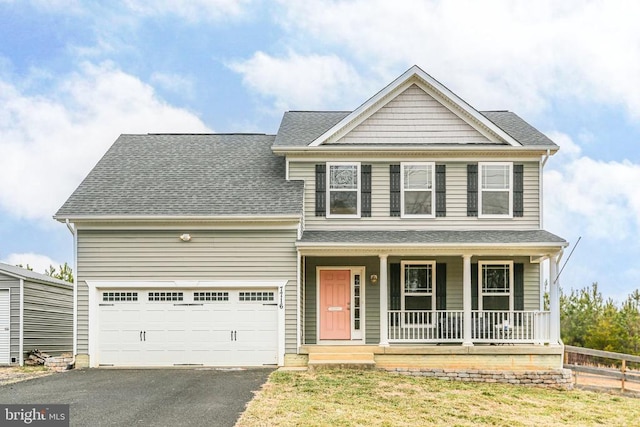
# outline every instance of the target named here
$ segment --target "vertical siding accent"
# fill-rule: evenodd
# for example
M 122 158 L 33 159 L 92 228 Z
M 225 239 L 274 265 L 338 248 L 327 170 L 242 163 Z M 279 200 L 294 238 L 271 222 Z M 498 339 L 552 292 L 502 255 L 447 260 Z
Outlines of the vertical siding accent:
M 361 167 L 361 217 L 371 217 L 371 176 L 372 168 L 370 164 L 364 165 L 364 163 Z
M 289 280 L 285 287 L 285 332 L 284 330 L 285 338 L 285 353 L 297 353 L 297 339 L 296 335 L 297 331 L 297 311 L 296 284 L 296 280 Z
M 436 196 L 436 217 L 442 217 L 446 216 L 446 165 L 442 164 L 438 164 L 436 167 L 436 178 L 435 186 Z
M 436 310 L 447 310 L 447 267 L 447 263 L 436 263 Z
M 19 361 L 19 334 L 20 322 L 19 299 L 20 280 L 13 277 L 0 274 L 0 288 L 8 288 L 10 301 L 9 308 L 10 314 L 9 356 L 10 360 L 15 357 Z
M 472 217 L 478 217 L 478 164 L 467 164 L 467 216 Z
M 513 164 L 513 217 L 524 217 L 524 205 L 523 192 L 524 188 L 523 171 L 524 168 L 522 164 Z
M 316 164 L 315 167 L 315 216 L 324 217 L 326 216 L 326 164 Z
M 390 217 L 400 217 L 401 213 L 401 193 L 400 164 L 391 164 L 389 169 L 390 173 Z

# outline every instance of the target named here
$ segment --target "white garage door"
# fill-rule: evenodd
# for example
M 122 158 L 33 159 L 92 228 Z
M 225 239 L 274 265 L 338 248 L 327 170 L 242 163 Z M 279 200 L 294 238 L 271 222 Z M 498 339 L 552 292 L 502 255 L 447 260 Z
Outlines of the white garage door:
M 277 346 L 278 340 L 276 290 L 185 290 L 177 291 L 155 290 L 136 290 L 100 291 L 98 364 L 102 365 L 125 366 L 163 366 L 186 365 L 223 366 L 259 366 L 277 363 Z

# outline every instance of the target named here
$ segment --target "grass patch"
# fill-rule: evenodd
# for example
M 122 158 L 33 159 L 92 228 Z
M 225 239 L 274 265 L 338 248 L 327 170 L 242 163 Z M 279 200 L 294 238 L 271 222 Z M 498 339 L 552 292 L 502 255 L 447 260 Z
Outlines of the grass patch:
M 578 425 L 636 425 L 640 411 L 640 399 L 629 398 L 581 390 L 561 391 L 530 387 L 498 384 L 468 383 L 427 378 L 402 376 L 380 371 L 344 371 L 307 372 L 275 371 L 238 421 L 237 426 L 292 426 L 299 425 L 378 426 L 446 425 L 457 426 L 491 425 L 502 426 Z

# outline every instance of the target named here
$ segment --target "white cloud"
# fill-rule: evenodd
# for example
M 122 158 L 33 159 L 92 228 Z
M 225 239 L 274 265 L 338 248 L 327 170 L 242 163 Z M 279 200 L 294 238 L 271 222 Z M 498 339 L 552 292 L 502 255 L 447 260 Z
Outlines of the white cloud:
M 192 97 L 194 94 L 194 88 L 193 81 L 186 77 L 178 74 L 171 74 L 156 72 L 152 74 L 150 79 L 152 83 L 170 92 L 176 93 L 188 98 Z
M 61 263 L 50 258 L 48 256 L 34 253 L 13 253 L 8 255 L 6 259 L 1 262 L 11 265 L 22 265 L 25 269 L 28 265 L 32 268 L 34 272 L 43 273 L 53 265 L 57 270 L 61 264 Z
M 636 185 L 640 180 L 640 165 L 629 161 L 599 161 L 586 156 L 579 156 L 581 150 L 568 136 L 557 133 L 551 135 L 566 151 L 566 156 L 551 160 L 551 162 L 560 161 L 545 171 L 544 183 L 545 187 L 545 228 L 577 236 L 585 234 L 589 237 L 613 242 L 626 240 L 633 236 L 640 236 L 640 193 Z
M 263 96 L 273 98 L 275 105 L 275 110 L 280 113 L 284 110 L 295 109 L 317 109 L 329 105 L 339 104 L 341 108 L 352 109 L 356 107 L 353 103 L 359 103 L 363 102 L 362 79 L 350 65 L 335 55 L 313 55 L 303 56 L 291 53 L 286 58 L 277 58 L 262 52 L 257 52 L 250 59 L 243 61 L 238 61 L 228 64 L 231 69 L 243 75 L 243 84 Z
M 502 0 L 479 2 L 475 0 L 435 1 L 410 0 L 391 2 L 386 0 L 320 1 L 281 0 L 278 21 L 291 37 L 284 37 L 282 42 L 288 53 L 277 56 L 259 53 L 246 63 L 253 67 L 252 74 L 259 76 L 269 72 L 275 62 L 285 75 L 279 79 L 270 79 L 255 87 L 262 94 L 280 97 L 276 103 L 283 103 L 282 80 L 296 80 L 300 77 L 293 72 L 305 59 L 310 48 L 343 52 L 352 62 L 341 61 L 341 68 L 357 67 L 360 73 L 370 75 L 378 84 L 387 82 L 412 65 L 417 64 L 480 109 L 508 108 L 529 114 L 545 111 L 554 97 L 568 97 L 623 105 L 632 117 L 640 117 L 640 86 L 636 83 L 640 70 L 640 34 L 637 30 L 637 19 L 640 14 L 640 2 L 574 0 L 559 2 L 551 0 L 537 2 Z M 317 84 L 312 78 L 295 82 L 291 95 L 314 91 L 305 87 Z M 237 69 L 246 77 L 247 71 Z
M 231 17 L 242 17 L 249 9 L 249 5 L 254 1 L 250 0 L 192 0 L 188 1 L 176 0 L 124 0 L 125 5 L 137 14 L 150 16 L 161 15 L 169 15 L 181 17 L 191 21 L 214 20 L 219 20 Z
M 48 95 L 35 96 L 22 92 L 19 86 L 0 80 L 0 145 L 0 209 L 17 217 L 51 221 L 51 217 L 118 136 L 123 133 L 174 132 L 206 132 L 210 131 L 195 114 L 168 105 L 156 96 L 152 87 L 108 64 L 84 64 L 79 72 L 61 79 Z

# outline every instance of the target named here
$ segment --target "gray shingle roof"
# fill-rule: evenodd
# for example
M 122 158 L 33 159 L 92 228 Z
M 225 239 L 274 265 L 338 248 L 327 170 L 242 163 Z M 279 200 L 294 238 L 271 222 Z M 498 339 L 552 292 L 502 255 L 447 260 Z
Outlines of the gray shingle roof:
M 525 146 L 544 146 L 557 147 L 557 145 L 550 139 L 525 121 L 516 114 L 508 111 L 485 111 L 480 113 L 482 114 L 512 137 Z
M 285 177 L 285 159 L 274 155 L 270 147 L 275 139 L 272 135 L 238 134 L 151 134 L 147 135 L 121 135 L 56 214 L 56 218 L 84 216 L 262 216 L 296 215 L 302 213 L 303 182 L 286 182 Z
M 349 114 L 349 112 L 301 111 L 293 111 L 285 113 L 273 146 L 280 147 L 303 147 L 308 145 L 318 137 L 328 130 Z M 558 147 L 554 142 L 514 113 L 506 111 L 485 111 L 480 113 L 524 146 L 531 147 L 541 146 L 550 147 Z M 447 145 L 441 144 L 444 148 Z M 477 146 L 482 144 L 473 144 Z
M 4 272 L 9 274 L 26 280 L 30 280 L 47 283 L 59 285 L 63 285 L 67 287 L 72 287 L 73 285 L 71 283 L 53 278 L 44 274 L 37 273 L 26 269 L 4 263 L 0 263 L 0 273 Z
M 523 231 L 501 230 L 457 231 L 444 230 L 414 231 L 403 230 L 399 231 L 390 231 L 305 231 L 299 243 L 342 244 L 364 245 L 387 244 L 397 245 L 408 244 L 475 244 L 484 245 L 503 244 L 507 245 L 520 244 L 550 244 L 561 246 L 567 243 L 564 239 L 544 230 L 531 230 Z
M 275 140 L 274 146 L 284 146 L 288 147 L 301 146 L 305 146 L 309 144 L 352 112 L 304 111 L 290 111 L 285 113 Z

